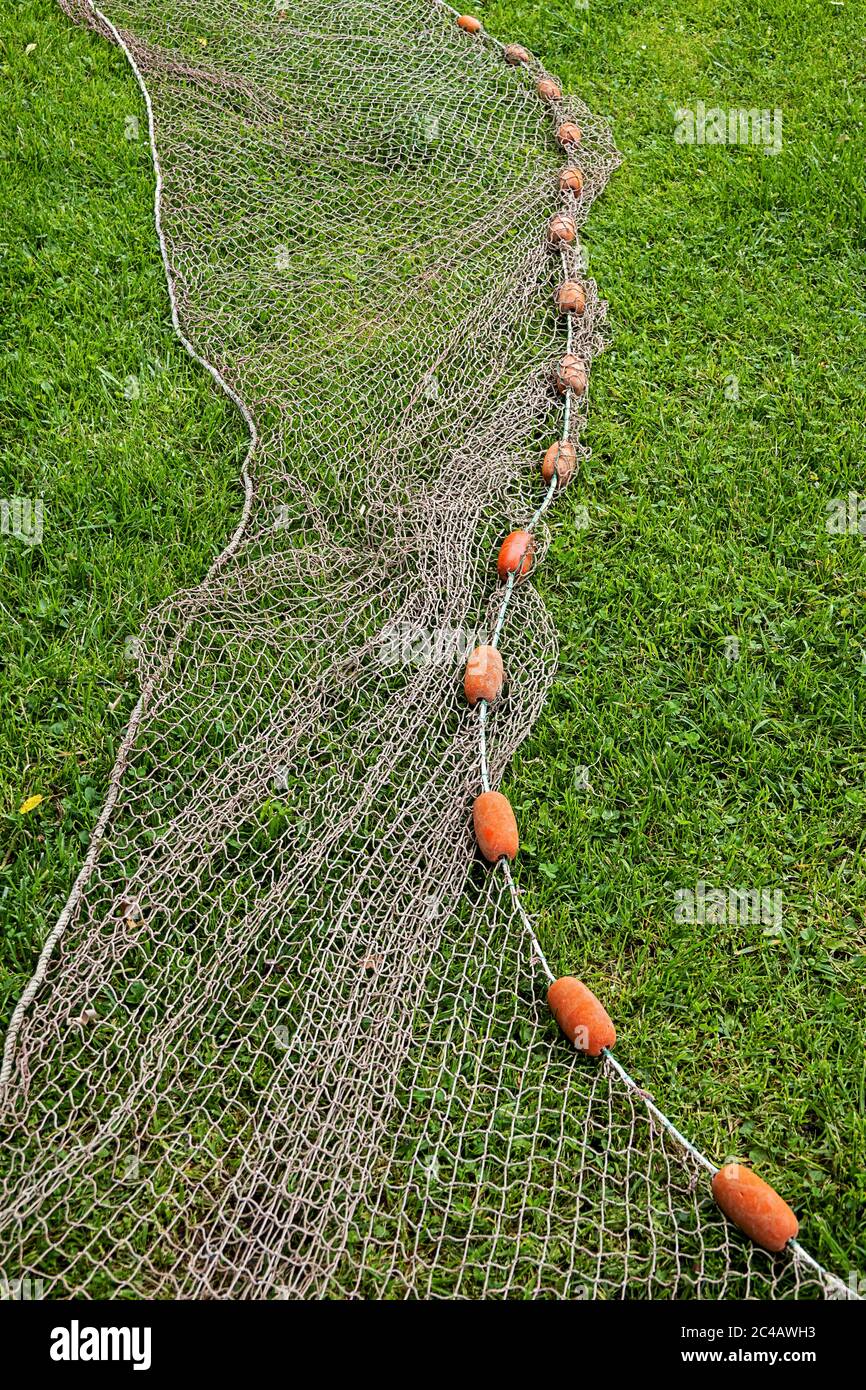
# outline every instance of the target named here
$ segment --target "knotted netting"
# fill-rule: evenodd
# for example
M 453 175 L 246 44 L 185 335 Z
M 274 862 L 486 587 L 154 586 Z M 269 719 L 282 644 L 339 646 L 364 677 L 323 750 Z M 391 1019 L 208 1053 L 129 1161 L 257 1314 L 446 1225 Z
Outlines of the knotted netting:
M 748 1245 L 718 1213 L 698 1164 L 612 1062 L 577 1057 L 549 1018 L 537 959 L 507 878 L 476 863 L 469 808 L 479 788 L 478 717 L 461 696 L 463 658 L 496 622 L 495 545 L 539 504 L 538 452 L 551 438 L 552 369 L 564 346 L 551 299 L 563 269 L 546 242 L 562 162 L 536 66 L 509 68 L 496 44 L 456 28 L 452 11 L 430 0 L 298 0 L 284 9 L 262 0 L 64 0 L 66 10 L 126 49 L 148 97 L 158 169 L 158 222 L 178 331 L 244 410 L 252 436 L 239 529 L 199 587 L 178 594 L 149 616 L 137 643 L 141 690 L 86 862 L 10 1029 L 3 1072 L 0 1267 L 58 1297 L 414 1297 L 823 1296 L 831 1281 L 790 1252 L 775 1257 Z M 531 582 L 515 587 L 501 643 L 508 683 L 485 728 L 493 786 L 536 719 L 555 670 L 556 636 Z M 580 124 L 583 190 L 568 203 L 578 226 L 618 160 L 606 126 L 570 97 L 554 113 Z M 603 307 L 574 247 L 566 255 L 587 296 L 570 345 L 588 365 L 602 346 Z M 585 396 L 570 413 L 567 432 L 581 461 Z

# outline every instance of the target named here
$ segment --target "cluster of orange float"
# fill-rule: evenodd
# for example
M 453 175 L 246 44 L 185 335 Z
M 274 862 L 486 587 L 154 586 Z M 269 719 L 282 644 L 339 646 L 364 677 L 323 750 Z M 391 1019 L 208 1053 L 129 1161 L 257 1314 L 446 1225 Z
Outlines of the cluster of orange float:
M 745 1166 L 731 1162 L 715 1172 L 712 1182 L 713 1195 L 722 1211 L 757 1244 L 772 1252 L 780 1251 L 799 1232 L 796 1215 L 775 1190 Z M 548 1005 L 562 1032 L 577 1049 L 594 1058 L 615 1045 L 617 1033 L 607 1011 L 591 990 L 575 977 L 566 976 L 554 981 L 548 989 Z M 505 795 L 493 790 L 481 793 L 473 803 L 474 832 L 483 858 L 495 866 L 502 858 L 512 862 L 519 849 L 519 834 L 513 810 Z M 505 675 L 501 655 L 495 647 L 483 644 L 473 651 L 465 668 L 464 691 L 469 705 L 492 704 L 501 692 Z M 497 573 L 502 584 L 519 582 L 532 569 L 534 541 L 530 531 L 519 529 L 507 534 L 498 552 Z M 569 440 L 559 440 L 548 446 L 540 466 L 545 483 L 563 487 L 570 481 L 576 466 L 576 448 Z M 587 389 L 587 363 L 570 352 L 561 358 L 554 375 L 554 387 L 560 395 L 582 397 Z M 585 290 L 579 282 L 565 279 L 554 296 L 559 314 L 581 316 L 586 306 Z M 576 243 L 577 227 L 569 211 L 557 212 L 548 223 L 548 242 L 554 251 Z M 585 184 L 581 170 L 570 164 L 559 173 L 559 191 L 576 198 Z M 581 129 L 573 121 L 556 122 L 557 143 L 570 152 L 581 143 Z M 546 74 L 536 84 L 536 92 L 545 103 L 556 105 L 562 98 L 561 88 Z M 530 65 L 534 59 L 528 50 L 517 43 L 504 46 L 503 57 L 512 65 Z M 480 20 L 465 14 L 455 21 L 461 29 L 474 36 L 483 32 Z

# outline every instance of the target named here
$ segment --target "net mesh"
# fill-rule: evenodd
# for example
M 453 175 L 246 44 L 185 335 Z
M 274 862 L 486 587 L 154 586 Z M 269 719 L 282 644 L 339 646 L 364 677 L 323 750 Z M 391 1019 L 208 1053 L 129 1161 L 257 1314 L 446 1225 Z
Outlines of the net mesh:
M 563 160 L 532 69 L 511 70 L 494 44 L 461 32 L 447 9 L 425 0 L 298 0 L 285 12 L 261 0 L 105 0 L 103 19 L 77 0 L 63 8 L 126 46 L 150 94 L 162 178 L 161 223 L 179 325 L 256 421 L 247 512 L 236 536 L 199 587 L 176 595 L 148 617 L 137 647 L 142 695 L 113 773 L 109 799 L 83 871 L 10 1036 L 2 1101 L 0 1268 L 42 1281 L 49 1297 L 405 1297 L 820 1296 L 829 1290 L 823 1273 L 748 1246 L 717 1212 L 700 1169 L 608 1062 L 582 1062 L 549 1019 L 537 962 L 503 876 L 475 864 L 469 808 L 479 789 L 478 718 L 461 697 L 462 658 L 496 621 L 491 558 L 504 531 L 527 520 L 539 501 L 538 452 L 561 428 L 550 376 L 563 344 L 551 297 L 564 269 L 545 243 Z M 486 725 L 493 785 L 533 724 L 554 673 L 556 637 L 533 587 L 516 587 L 502 642 L 508 682 Z M 567 202 L 579 226 L 617 160 L 607 127 L 570 97 L 553 114 L 580 123 L 583 193 Z M 602 348 L 603 307 L 573 248 L 565 270 L 585 283 L 588 307 L 574 322 L 573 350 L 588 363 Z M 586 399 L 572 409 L 567 427 L 580 461 Z

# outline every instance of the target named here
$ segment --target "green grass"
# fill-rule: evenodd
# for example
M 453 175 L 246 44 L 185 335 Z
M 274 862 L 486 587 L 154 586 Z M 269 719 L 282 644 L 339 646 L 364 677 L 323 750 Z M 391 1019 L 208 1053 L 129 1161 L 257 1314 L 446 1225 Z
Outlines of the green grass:
M 570 492 L 571 506 L 589 508 L 589 529 L 568 526 L 568 500 L 555 516 L 553 548 L 538 581 L 562 639 L 560 674 L 541 721 L 507 781 L 525 834 L 519 876 L 560 968 L 580 971 L 608 1002 L 621 1030 L 618 1054 L 692 1138 L 718 1161 L 733 1154 L 754 1161 L 802 1213 L 803 1239 L 837 1269 L 864 1268 L 866 1168 L 863 873 L 866 743 L 864 722 L 866 538 L 826 533 L 826 503 L 852 489 L 862 495 L 866 304 L 863 297 L 864 183 L 862 19 L 850 5 L 767 3 L 733 12 L 716 4 L 592 2 L 576 16 L 566 4 L 485 6 L 484 17 L 496 34 L 525 42 L 595 110 L 610 115 L 624 163 L 587 225 L 589 265 L 610 305 L 613 345 L 596 366 L 587 439 L 594 451 L 583 485 Z M 707 106 L 783 109 L 783 148 L 776 156 L 743 147 L 678 145 L 673 113 L 700 100 Z M 776 888 L 783 893 L 783 929 L 677 922 L 675 892 L 698 884 Z M 729 636 L 739 638 L 739 661 L 724 656 Z M 725 398 L 735 376 L 739 400 Z
M 734 13 L 714 3 L 591 1 L 587 11 L 557 3 L 485 5 L 480 11 L 494 33 L 526 43 L 595 110 L 610 117 L 624 161 L 586 229 L 590 269 L 611 305 L 612 347 L 592 372 L 591 462 L 554 511 L 552 550 L 537 578 L 561 638 L 560 674 L 541 721 L 506 782 L 524 835 L 519 877 L 554 965 L 580 974 L 604 997 L 620 1028 L 619 1057 L 684 1131 L 713 1156 L 754 1160 L 800 1212 L 804 1243 L 840 1273 L 866 1268 L 863 877 L 866 538 L 827 534 L 826 503 L 852 489 L 863 495 L 866 323 L 863 289 L 863 21 L 852 4 L 775 0 Z M 0 495 L 45 496 L 45 544 L 0 543 L 2 671 L 0 675 L 0 988 L 7 1017 L 79 867 L 137 686 L 123 647 L 153 603 L 198 578 L 229 535 L 241 504 L 236 480 L 245 434 L 236 413 L 173 337 L 152 219 L 152 173 L 139 94 L 122 56 L 41 1 L 15 4 L 0 59 L 11 100 L 5 138 L 2 280 L 12 328 L 0 378 L 4 446 Z M 782 108 L 782 152 L 676 144 L 673 112 L 701 100 L 708 106 Z M 676 891 L 698 884 L 782 890 L 783 929 L 676 921 Z M 26 817 L 17 808 L 31 793 L 46 799 Z M 139 118 L 139 139 L 126 140 L 127 116 Z M 728 638 L 739 639 L 739 660 L 725 659 Z
M 14 5 L 0 51 L 7 102 L 3 141 L 4 220 L 0 235 L 0 274 L 9 330 L 0 362 L 0 497 L 43 498 L 44 544 L 32 547 L 4 536 L 0 542 L 0 784 L 2 956 L 0 991 L 4 1021 L 33 968 L 38 943 L 67 896 L 104 797 L 107 775 L 139 688 L 128 646 L 148 609 L 182 585 L 197 582 L 236 524 L 241 502 L 237 479 L 247 434 L 236 412 L 182 349 L 172 329 L 162 264 L 153 228 L 153 173 L 142 102 L 122 54 L 70 23 L 52 4 L 27 2 Z M 22 818 L 18 808 L 31 794 L 45 797 L 39 808 Z M 81 91 L 87 92 L 86 120 L 82 118 Z

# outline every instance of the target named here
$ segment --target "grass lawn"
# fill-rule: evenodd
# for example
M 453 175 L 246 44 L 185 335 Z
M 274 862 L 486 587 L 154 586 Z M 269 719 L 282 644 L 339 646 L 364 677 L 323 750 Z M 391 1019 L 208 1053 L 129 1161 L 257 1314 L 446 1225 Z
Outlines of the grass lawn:
M 0 235 L 0 271 L 8 329 L 0 362 L 0 497 L 43 498 L 44 544 L 31 546 L 4 535 L 0 544 L 0 647 L 2 654 L 0 717 L 0 911 L 2 915 L 2 1005 L 4 1021 L 30 974 L 40 939 L 69 892 L 100 807 L 117 744 L 138 693 L 128 642 L 148 609 L 181 585 L 196 582 L 230 533 L 242 504 L 237 481 L 247 433 L 235 411 L 187 356 L 174 336 L 153 220 L 153 172 L 140 94 L 121 55 L 68 21 L 53 4 L 14 4 L 0 50 L 7 100 L 2 143 L 5 217 Z M 17 813 L 24 800 L 39 794 L 45 800 L 26 817 Z M 81 90 L 87 91 L 86 119 L 82 119 Z
M 865 18 L 849 0 L 769 0 L 737 12 L 700 0 L 684 11 L 672 0 L 504 3 L 476 7 L 493 33 L 528 44 L 591 108 L 609 117 L 625 162 L 591 216 L 586 239 L 590 269 L 609 301 L 613 346 L 594 368 L 589 432 L 594 458 L 553 512 L 553 546 L 536 579 L 561 634 L 560 673 L 541 720 L 505 782 L 523 832 L 519 877 L 551 960 L 595 986 L 619 1024 L 621 1059 L 680 1127 L 714 1159 L 752 1160 L 800 1212 L 803 1243 L 840 1274 L 866 1269 L 866 1089 L 863 847 L 866 536 L 828 532 L 828 504 L 865 489 L 861 440 L 866 404 L 866 305 L 863 294 Z M 137 689 L 126 644 L 154 603 L 201 576 L 237 521 L 245 432 L 237 414 L 173 337 L 152 217 L 152 172 L 140 96 L 122 55 L 73 25 L 47 0 L 16 0 L 0 48 L 6 92 L 0 273 L 9 331 L 0 374 L 0 497 L 44 497 L 44 544 L 0 541 L 0 822 L 0 998 L 5 1022 L 76 874 Z M 782 149 L 677 143 L 675 112 L 695 106 L 781 110 Z M 683 920 L 682 893 L 700 885 L 781 893 L 780 918 L 761 922 Z M 25 816 L 18 809 L 32 795 L 45 799 Z

